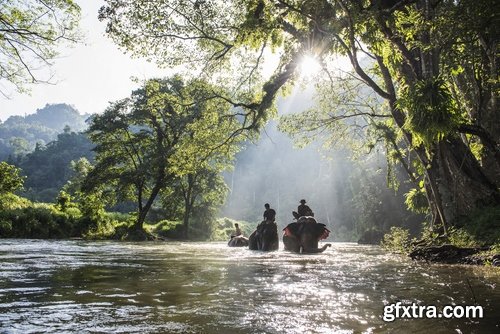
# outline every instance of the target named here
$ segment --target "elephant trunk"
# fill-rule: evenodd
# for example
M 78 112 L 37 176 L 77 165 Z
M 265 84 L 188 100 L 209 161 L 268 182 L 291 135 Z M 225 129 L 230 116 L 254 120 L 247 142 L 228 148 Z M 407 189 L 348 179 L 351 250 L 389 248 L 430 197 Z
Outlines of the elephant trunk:
M 300 253 L 321 253 L 325 251 L 328 247 L 331 247 L 331 245 L 329 242 L 327 245 L 326 243 L 323 247 L 319 248 L 307 248 L 301 247 L 300 249 Z

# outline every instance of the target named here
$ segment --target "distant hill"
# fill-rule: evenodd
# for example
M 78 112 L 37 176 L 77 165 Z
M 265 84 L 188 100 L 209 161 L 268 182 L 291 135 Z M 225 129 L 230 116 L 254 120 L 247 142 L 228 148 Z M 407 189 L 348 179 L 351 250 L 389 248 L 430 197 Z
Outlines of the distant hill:
M 33 114 L 25 116 L 11 116 L 5 122 L 0 124 L 0 160 L 6 160 L 10 156 L 25 154 L 34 150 L 37 143 L 44 145 L 56 139 L 58 134 L 63 132 L 65 127 L 69 126 L 72 131 L 77 132 L 85 130 L 87 126 L 86 121 L 91 115 L 81 115 L 73 106 L 62 103 L 60 104 L 46 104 L 44 108 L 39 109 Z
M 6 126 L 8 127 L 23 124 L 39 125 L 61 133 L 66 126 L 70 126 L 72 131 L 79 132 L 83 130 L 87 127 L 85 120 L 91 115 L 81 115 L 73 106 L 63 103 L 58 104 L 46 104 L 42 109 L 37 109 L 35 113 L 24 117 L 20 116 L 10 116 L 1 126 Z

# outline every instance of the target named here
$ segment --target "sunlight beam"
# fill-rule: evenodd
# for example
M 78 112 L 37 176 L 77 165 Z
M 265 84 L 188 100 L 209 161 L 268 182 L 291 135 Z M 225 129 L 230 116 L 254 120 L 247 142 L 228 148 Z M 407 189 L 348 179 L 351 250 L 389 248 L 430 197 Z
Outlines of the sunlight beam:
M 313 56 L 309 55 L 304 55 L 300 61 L 299 67 L 300 77 L 305 78 L 310 78 L 316 75 L 321 69 L 321 65 L 317 58 Z

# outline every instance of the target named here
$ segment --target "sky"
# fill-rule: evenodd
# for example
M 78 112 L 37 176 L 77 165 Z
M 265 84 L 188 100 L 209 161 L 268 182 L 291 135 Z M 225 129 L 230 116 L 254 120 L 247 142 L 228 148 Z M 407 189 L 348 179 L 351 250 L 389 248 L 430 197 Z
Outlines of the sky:
M 168 75 L 168 70 L 159 68 L 155 65 L 144 60 L 133 59 L 118 48 L 110 39 L 105 36 L 105 24 L 97 19 L 98 9 L 105 3 L 101 0 L 78 0 L 77 2 L 81 7 L 82 19 L 80 27 L 86 39 L 75 47 L 61 50 L 61 55 L 55 62 L 53 69 L 55 76 L 53 80 L 54 84 L 40 84 L 32 86 L 31 95 L 12 92 L 9 99 L 0 96 L 0 120 L 5 121 L 9 116 L 30 114 L 43 107 L 48 103 L 66 103 L 72 105 L 82 114 L 103 112 L 110 102 L 129 96 L 132 90 L 140 85 L 131 79 L 135 77 L 141 80 L 153 77 L 162 77 Z

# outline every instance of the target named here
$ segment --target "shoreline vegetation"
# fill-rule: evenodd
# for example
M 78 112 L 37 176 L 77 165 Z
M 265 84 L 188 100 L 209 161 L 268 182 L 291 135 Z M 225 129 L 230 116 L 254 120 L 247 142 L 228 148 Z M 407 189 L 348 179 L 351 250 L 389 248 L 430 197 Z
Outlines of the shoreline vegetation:
M 183 221 L 177 220 L 160 220 L 156 222 L 146 221 L 142 229 L 135 228 L 136 215 L 126 213 L 101 211 L 93 215 L 84 215 L 76 203 L 37 203 L 13 194 L 5 194 L 0 197 L 0 238 L 66 239 L 103 240 L 133 241 L 172 240 L 188 240 L 197 241 L 214 240 L 221 241 L 228 240 L 234 231 L 234 223 L 239 223 L 244 233 L 249 236 L 257 224 L 248 223 L 226 218 L 213 219 L 204 229 L 198 229 L 194 226 L 190 226 L 190 238 L 185 238 Z
M 219 218 L 210 224 L 210 228 L 205 231 L 190 230 L 190 239 L 185 239 L 182 221 L 161 220 L 155 223 L 146 221 L 143 229 L 137 230 L 134 225 L 136 215 L 113 212 L 103 212 L 93 217 L 84 216 L 76 204 L 50 203 L 35 203 L 14 194 L 4 194 L 0 199 L 0 238 L 67 239 L 135 241 L 227 241 L 234 229 L 234 223 L 238 222 L 242 228 L 245 235 L 250 235 L 257 224 L 233 220 L 229 218 Z M 477 265 L 500 267 L 500 230 L 496 224 L 500 219 L 500 207 L 488 207 L 459 222 L 456 228 L 450 230 L 446 236 L 432 231 L 427 226 L 418 238 L 411 236 L 409 231 L 401 227 L 392 227 L 388 233 L 384 235 L 379 245 L 387 251 L 405 256 L 420 262 L 431 263 Z M 379 244 L 365 240 L 364 244 Z
M 384 235 L 381 245 L 386 250 L 407 256 L 414 260 L 429 263 L 480 265 L 487 265 L 500 267 L 500 229 L 498 225 L 500 221 L 500 206 L 491 206 L 476 211 L 471 215 L 458 221 L 445 235 L 442 231 L 432 231 L 431 227 L 425 226 L 419 238 L 411 237 L 409 231 L 400 227 L 392 227 L 389 233 Z

